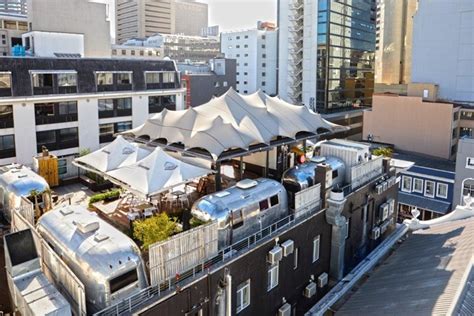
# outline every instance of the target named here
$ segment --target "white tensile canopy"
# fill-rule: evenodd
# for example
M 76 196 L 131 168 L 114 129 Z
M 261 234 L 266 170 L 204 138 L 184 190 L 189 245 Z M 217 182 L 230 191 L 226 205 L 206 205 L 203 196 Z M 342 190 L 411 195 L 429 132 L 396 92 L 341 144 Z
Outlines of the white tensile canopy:
M 174 153 L 168 153 L 160 148 L 156 148 L 152 151 L 142 148 L 137 144 L 126 141 L 122 136 L 118 136 L 113 142 L 96 151 L 81 157 L 75 159 L 73 163 L 79 167 L 99 174 L 116 184 L 121 186 L 131 191 L 136 194 L 146 198 L 161 192 L 168 190 L 173 187 L 196 179 L 214 172 L 210 168 L 210 162 L 202 159 L 191 157 L 182 157 L 178 154 Z
M 144 158 L 150 154 L 151 150 L 143 148 L 134 143 L 130 143 L 121 136 L 118 136 L 115 140 L 102 148 L 89 154 L 76 158 L 73 163 L 79 167 L 89 170 L 89 171 L 105 173 L 112 170 L 125 166 L 130 165 Z
M 184 162 L 169 155 L 160 148 L 156 148 L 151 154 L 142 160 L 134 164 L 116 169 L 107 173 L 111 181 L 121 185 L 125 185 L 130 191 L 146 197 L 152 196 L 176 186 L 207 175 L 214 172 L 206 167 L 194 165 Z
M 253 144 L 268 144 L 279 136 L 295 139 L 298 133 L 307 132 L 317 134 L 322 130 L 332 132 L 346 129 L 344 127 L 328 122 L 319 115 L 306 107 L 293 105 L 286 102 L 277 97 L 270 97 L 259 91 L 251 95 L 240 95 L 231 88 L 221 97 L 214 98 L 201 106 L 179 111 L 170 111 L 166 109 L 150 118 L 142 125 L 134 129 L 121 133 L 138 138 L 147 138 L 152 141 L 158 140 L 167 144 L 183 144 L 185 150 L 195 148 L 206 149 L 215 160 L 220 154 L 229 149 L 240 148 L 246 150 Z

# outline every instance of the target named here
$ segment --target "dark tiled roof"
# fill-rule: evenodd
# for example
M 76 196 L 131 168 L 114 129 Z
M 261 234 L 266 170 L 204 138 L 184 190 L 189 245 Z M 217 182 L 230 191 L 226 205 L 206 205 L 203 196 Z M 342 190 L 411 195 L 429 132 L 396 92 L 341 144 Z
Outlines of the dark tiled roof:
M 448 213 L 451 209 L 451 203 L 447 202 L 440 201 L 433 199 L 403 192 L 399 192 L 399 203 L 420 208 L 420 209 L 424 209 L 429 210 L 435 212 L 439 214 L 444 214 Z
M 462 292 L 467 286 L 467 277 L 472 268 L 472 260 L 474 252 L 474 216 L 466 219 L 453 221 L 435 225 L 427 229 L 416 231 L 402 243 L 398 249 L 389 257 L 369 276 L 367 280 L 344 304 L 336 313 L 337 316 L 353 315 L 357 316 L 364 315 L 447 315 L 454 311 L 458 310 L 463 303 L 468 304 L 472 303 L 472 297 L 463 297 Z
M 436 169 L 425 167 L 414 165 L 414 166 L 408 169 L 408 171 L 416 173 L 443 178 L 454 180 L 455 178 L 455 174 L 454 172 L 437 169 Z

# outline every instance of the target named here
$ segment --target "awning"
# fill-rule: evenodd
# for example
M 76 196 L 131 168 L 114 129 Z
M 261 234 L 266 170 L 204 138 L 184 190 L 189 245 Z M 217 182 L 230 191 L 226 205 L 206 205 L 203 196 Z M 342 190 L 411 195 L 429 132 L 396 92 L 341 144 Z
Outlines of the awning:
M 159 144 L 168 145 L 178 144 L 183 146 L 184 150 L 206 150 L 215 161 L 224 151 L 240 148 L 247 151 L 252 145 L 262 144 L 269 145 L 279 138 L 297 139 L 301 133 L 311 134 L 314 138 L 319 134 L 339 131 L 347 128 L 326 121 L 318 114 L 303 106 L 292 105 L 276 97 L 270 97 L 259 91 L 251 95 L 240 95 L 231 88 L 222 96 L 215 98 L 200 106 L 180 111 L 170 111 L 166 109 L 147 120 L 143 125 L 122 134 L 132 138 L 155 142 Z
M 147 156 L 152 152 L 150 150 L 143 148 L 136 144 L 127 142 L 122 136 L 118 136 L 113 142 L 94 152 L 74 159 L 73 163 L 77 166 L 90 171 L 106 173 L 106 172 L 125 166 L 130 165 L 139 161 Z
M 415 195 L 402 192 L 399 192 L 398 196 L 398 200 L 400 204 L 402 204 L 427 210 L 443 215 L 451 211 L 451 203 L 440 201 L 433 199 L 425 197 Z

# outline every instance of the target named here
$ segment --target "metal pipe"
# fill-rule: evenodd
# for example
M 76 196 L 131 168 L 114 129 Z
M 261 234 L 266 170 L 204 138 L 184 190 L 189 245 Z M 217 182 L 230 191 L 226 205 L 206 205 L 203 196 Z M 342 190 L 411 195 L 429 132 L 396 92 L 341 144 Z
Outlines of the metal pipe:
M 222 187 L 221 180 L 221 162 L 217 160 L 216 165 L 215 183 L 215 186 L 216 192 L 219 191 L 221 191 Z
M 232 298 L 231 300 L 232 294 L 232 278 L 230 274 L 231 273 L 228 273 L 225 278 L 226 278 L 226 316 L 231 316 L 232 314 Z
M 266 159 L 265 164 L 264 177 L 268 177 L 269 163 L 269 152 L 267 149 L 266 154 Z

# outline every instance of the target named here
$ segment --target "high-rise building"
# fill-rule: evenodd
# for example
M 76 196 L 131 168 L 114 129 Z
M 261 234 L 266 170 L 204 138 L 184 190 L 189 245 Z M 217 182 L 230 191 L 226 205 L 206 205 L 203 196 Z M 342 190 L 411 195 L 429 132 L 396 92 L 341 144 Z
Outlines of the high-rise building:
M 157 33 L 168 34 L 173 34 L 175 25 L 174 21 L 173 6 L 172 0 L 117 0 L 115 13 L 116 15 L 116 43 L 121 44 L 132 37 L 146 37 L 151 36 Z
M 174 10 L 174 33 L 179 34 L 199 36 L 201 32 L 201 29 L 208 27 L 208 4 L 200 2 L 193 0 L 173 0 Z
M 413 24 L 413 17 L 416 11 L 418 0 L 380 0 L 377 2 L 376 39 L 375 70 L 375 80 L 377 83 L 392 84 L 403 84 L 411 82 L 411 71 Z
M 6 13 L 0 13 L 0 55 L 3 56 L 12 55 L 12 48 L 16 45 L 22 45 L 22 34 L 28 30 L 27 24 L 27 20 L 26 16 L 19 15 Z
M 474 1 L 468 0 L 455 0 L 451 1 L 443 0 L 431 1 L 419 0 L 418 9 L 414 17 L 413 29 L 412 70 L 412 82 L 431 82 L 439 85 L 439 98 L 464 103 L 474 103 L 474 56 L 473 52 L 474 38 Z
M 275 95 L 277 91 L 277 32 L 275 29 L 256 28 L 254 29 L 225 32 L 221 33 L 221 52 L 225 54 L 226 58 L 232 58 L 237 60 L 237 75 L 236 90 L 243 94 L 251 94 L 259 89 L 270 95 Z
M 28 25 L 30 31 L 65 33 L 82 34 L 84 38 L 84 57 L 110 57 L 111 46 L 109 6 L 100 0 L 76 0 L 72 1 L 56 0 L 28 0 Z M 54 43 L 60 47 L 60 36 Z
M 28 11 L 27 8 L 27 0 L 0 0 L 0 13 L 4 13 L 22 15 L 26 15 Z
M 278 23 L 280 32 L 279 37 L 279 95 L 290 102 L 303 104 L 324 113 L 346 110 L 355 107 L 371 105 L 374 82 L 375 36 L 375 13 L 376 5 L 375 0 L 340 1 L 320 0 L 279 0 L 279 6 Z

